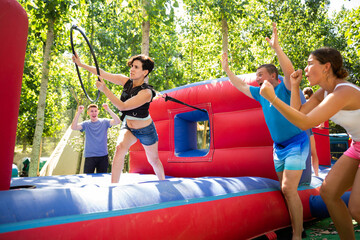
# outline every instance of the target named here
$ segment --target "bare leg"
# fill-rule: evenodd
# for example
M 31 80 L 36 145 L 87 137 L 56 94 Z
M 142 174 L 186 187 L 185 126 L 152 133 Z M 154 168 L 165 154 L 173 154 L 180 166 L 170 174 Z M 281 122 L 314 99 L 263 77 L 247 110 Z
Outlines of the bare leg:
M 149 162 L 152 166 L 156 175 L 160 181 L 165 179 L 165 175 L 163 166 L 159 158 L 158 151 L 158 142 L 157 142 L 154 144 L 149 146 L 143 145 L 144 148 Z
M 354 229 L 353 228 L 351 215 L 341 197 L 345 191 L 346 191 L 353 185 L 356 174 L 358 170 L 359 162 L 349 157 L 342 155 L 337 161 L 332 168 L 326 177 L 322 185 L 320 190 L 320 194 L 326 205 L 328 209 L 330 215 L 338 232 L 340 239 L 348 240 L 355 239 Z M 356 195 L 358 198 L 358 190 L 360 189 L 355 189 L 355 193 L 354 198 L 350 201 L 356 200 Z M 359 188 L 359 182 L 355 187 Z M 358 176 L 357 180 L 358 182 L 360 178 Z M 355 206 L 359 204 L 358 201 Z M 351 202 L 352 204 L 355 202 Z
M 315 175 L 318 176 L 319 168 L 319 160 L 317 154 L 315 140 L 314 135 L 312 135 L 310 136 L 311 152 L 311 156 L 312 164 L 314 171 Z
M 276 173 L 278 177 L 280 185 L 280 189 L 282 189 L 282 184 L 283 174 L 283 170 L 282 172 L 278 172 Z
M 124 164 L 124 158 L 128 151 L 131 145 L 133 145 L 137 140 L 137 138 L 128 130 L 124 129 L 120 131 L 120 136 L 119 134 L 118 142 L 114 156 L 112 165 L 112 169 L 111 182 L 114 183 L 118 183 L 120 179 L 121 172 L 122 172 Z
M 358 168 L 355 178 L 350 197 L 349 202 L 349 210 L 352 217 L 360 224 L 360 168 Z
M 282 179 L 281 189 L 286 201 L 290 216 L 292 225 L 293 233 L 293 240 L 297 239 L 301 239 L 301 235 L 303 230 L 303 208 L 302 203 L 297 190 L 299 183 L 303 170 L 284 170 L 283 174 Z

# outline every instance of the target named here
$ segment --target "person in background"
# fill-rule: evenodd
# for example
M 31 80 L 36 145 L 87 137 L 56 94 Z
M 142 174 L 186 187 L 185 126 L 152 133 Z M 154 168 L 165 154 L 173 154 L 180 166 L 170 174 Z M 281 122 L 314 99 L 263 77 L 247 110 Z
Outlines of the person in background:
M 325 203 L 339 235 L 342 240 L 354 240 L 355 236 L 352 218 L 360 223 L 360 129 L 359 125 L 360 117 L 360 87 L 347 81 L 348 72 L 344 69 L 342 57 L 339 51 L 328 47 L 324 47 L 316 50 L 311 53 L 308 59 L 308 63 L 305 69 L 305 75 L 308 79 L 310 86 L 320 85 L 320 89 L 315 92 L 314 96 L 309 99 L 303 106 L 296 91 L 292 91 L 292 101 L 297 101 L 297 107 L 291 107 L 279 99 L 274 91 L 272 83 L 265 81 L 261 88 L 261 95 L 273 103 L 274 106 L 291 122 L 302 129 L 308 129 L 319 125 L 329 119 L 345 128 L 345 129 L 352 139 L 352 144 L 349 148 L 336 162 L 331 168 L 328 174 L 324 180 L 320 189 L 320 194 Z M 302 77 L 302 71 L 298 70 L 291 74 L 291 83 L 294 90 L 299 87 Z M 351 192 L 347 208 L 341 196 L 351 188 Z
M 304 95 L 306 100 L 309 100 L 310 98 L 313 94 L 313 89 L 310 87 L 306 87 L 303 89 L 303 93 Z
M 319 176 L 319 161 L 316 149 L 316 146 L 314 134 L 311 128 L 310 129 L 310 135 L 309 140 L 310 138 L 311 153 L 311 157 L 312 165 L 314 172 L 315 176 Z M 311 87 L 307 87 L 303 89 L 303 93 L 306 99 L 308 101 L 313 94 L 313 90 Z
M 87 109 L 87 113 L 91 119 L 78 123 L 80 115 L 84 110 L 84 106 L 79 106 L 74 118 L 71 126 L 72 130 L 80 130 L 81 132 L 85 132 L 85 140 L 84 157 L 85 155 L 84 173 L 94 173 L 96 169 L 96 173 L 107 173 L 108 165 L 107 131 L 111 127 L 120 123 L 120 118 L 111 110 L 107 104 L 103 104 L 103 108 L 111 115 L 112 119 L 102 118 L 98 118 L 99 110 L 97 104 L 90 104 Z

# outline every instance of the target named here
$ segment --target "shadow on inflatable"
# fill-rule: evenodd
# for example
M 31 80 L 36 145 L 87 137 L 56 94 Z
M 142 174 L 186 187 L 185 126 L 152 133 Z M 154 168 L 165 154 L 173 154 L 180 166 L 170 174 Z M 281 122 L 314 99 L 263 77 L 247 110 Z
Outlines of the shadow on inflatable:
M 110 184 L 110 174 L 73 175 L 10 179 L 12 161 L 16 130 L 17 114 L 10 115 L 2 125 L 10 123 L 10 127 L 2 130 L 0 180 L 1 184 L 0 199 L 0 239 L 188 239 L 250 239 L 290 226 L 290 218 L 277 179 L 272 160 L 272 142 L 259 104 L 236 90 L 227 79 L 223 78 L 188 85 L 163 92 L 170 96 L 205 110 L 204 112 L 171 102 L 166 102 L 161 98 L 155 100 L 151 105 L 150 111 L 159 135 L 159 154 L 167 176 L 165 181 L 158 181 L 147 161 L 144 150 L 138 141 L 130 150 L 130 173 L 123 174 L 119 184 Z M 7 74 L 0 74 L 1 82 L 9 86 L 6 93 L 0 94 L 3 102 L 9 102 L 6 112 L 19 107 L 21 81 L 26 43 L 26 37 L 16 39 L 20 43 L 13 43 L 14 39 L 10 37 L 23 32 L 27 33 L 27 19 L 26 14 L 18 3 L 12 0 L 5 0 L 0 2 L 0 31 L 5 33 L 0 46 L 16 46 L 12 49 L 2 47 L 1 51 L 12 51 L 12 61 L 5 60 L 1 63 Z M 327 211 L 319 195 L 319 188 L 328 169 L 323 169 L 321 177 L 311 177 L 310 157 L 308 158 L 307 167 L 303 174 L 299 190 L 304 212 L 304 222 L 319 217 L 326 217 Z M 317 147 L 321 165 L 330 165 L 329 137 L 317 136 Z M 245 76 L 249 84 L 256 85 L 253 73 Z M 15 18 L 12 25 L 6 24 L 11 16 L 23 16 Z M 15 30 L 18 25 L 20 31 L 10 34 L 5 34 Z M 10 82 L 8 76 L 15 77 Z

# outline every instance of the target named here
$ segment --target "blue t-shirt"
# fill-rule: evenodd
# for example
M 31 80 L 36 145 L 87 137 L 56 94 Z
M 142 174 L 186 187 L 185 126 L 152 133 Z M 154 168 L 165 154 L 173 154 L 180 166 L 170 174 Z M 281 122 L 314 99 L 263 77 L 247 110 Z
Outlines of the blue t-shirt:
M 81 132 L 85 131 L 85 148 L 84 153 L 85 157 L 98 157 L 105 156 L 108 154 L 107 141 L 107 130 L 111 127 L 110 123 L 111 119 L 97 119 L 99 120 L 95 122 L 91 122 L 90 120 L 85 121 L 80 124 L 82 128 Z
M 275 143 L 281 143 L 291 138 L 296 135 L 297 135 L 303 131 L 288 121 L 274 106 L 270 106 L 270 102 L 260 95 L 260 87 L 250 86 L 250 91 L 254 99 L 258 101 L 261 104 L 265 119 L 267 125 L 270 132 L 272 138 Z M 277 97 L 290 106 L 291 92 L 286 87 L 282 80 L 282 82 L 274 88 Z

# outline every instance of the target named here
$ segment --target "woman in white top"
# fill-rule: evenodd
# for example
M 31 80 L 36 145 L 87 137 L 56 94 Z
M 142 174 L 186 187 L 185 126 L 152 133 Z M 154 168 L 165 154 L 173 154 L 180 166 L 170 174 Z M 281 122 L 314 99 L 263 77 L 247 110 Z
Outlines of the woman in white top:
M 351 137 L 353 142 L 349 149 L 338 159 L 326 177 L 321 187 L 320 192 L 322 198 L 326 204 L 331 217 L 341 239 L 355 239 L 352 218 L 360 223 L 360 172 L 359 168 L 360 158 L 360 88 L 357 86 L 346 81 L 345 78 L 349 75 L 343 67 L 341 54 L 337 50 L 330 48 L 320 48 L 311 53 L 308 59 L 308 64 L 305 70 L 305 74 L 311 86 L 319 85 L 320 89 L 305 104 L 301 105 L 298 91 L 302 76 L 302 71 L 298 70 L 291 75 L 292 96 L 291 101 L 291 107 L 278 99 L 274 92 L 272 85 L 265 81 L 261 88 L 261 94 L 291 122 L 295 125 L 304 130 L 316 126 L 329 119 L 345 128 Z M 347 209 L 346 205 L 340 197 L 352 187 L 352 190 Z

